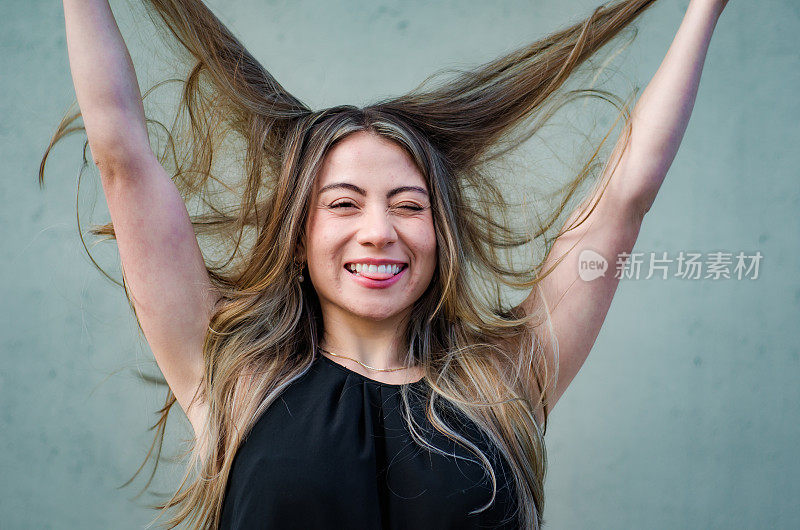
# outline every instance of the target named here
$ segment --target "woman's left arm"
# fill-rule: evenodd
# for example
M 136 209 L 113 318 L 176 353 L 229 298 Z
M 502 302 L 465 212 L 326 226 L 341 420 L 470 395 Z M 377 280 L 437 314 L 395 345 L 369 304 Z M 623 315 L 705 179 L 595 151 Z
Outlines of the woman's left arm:
M 636 104 L 632 113 L 630 144 L 620 160 L 620 185 L 627 197 L 638 201 L 642 214 L 649 210 L 678 150 L 688 124 L 695 101 L 706 55 L 714 28 L 728 0 L 691 0 L 681 25 L 662 63 Z
M 679 29 L 661 65 L 636 104 L 631 116 L 630 142 L 626 145 L 622 136 L 616 146 L 607 167 L 612 169 L 618 159 L 612 178 L 598 200 L 599 191 L 610 174 L 607 169 L 594 193 L 571 214 L 564 227 L 571 226 L 586 207 L 593 208 L 584 222 L 558 236 L 540 269 L 544 277 L 518 308 L 528 314 L 538 311 L 544 301 L 551 314 L 552 331 L 558 344 L 558 377 L 555 385 L 550 381 L 548 404 L 549 411 L 579 371 L 594 344 L 609 308 L 619 280 L 613 273 L 617 257 L 632 251 L 645 214 L 650 208 L 681 143 L 694 103 L 708 46 L 718 18 L 725 6 L 727 0 L 691 0 Z M 590 249 L 607 260 L 610 271 L 596 278 L 580 277 L 580 254 L 583 249 Z M 541 337 L 550 375 L 555 368 L 555 357 L 550 343 L 551 329 L 544 324 L 533 329 Z

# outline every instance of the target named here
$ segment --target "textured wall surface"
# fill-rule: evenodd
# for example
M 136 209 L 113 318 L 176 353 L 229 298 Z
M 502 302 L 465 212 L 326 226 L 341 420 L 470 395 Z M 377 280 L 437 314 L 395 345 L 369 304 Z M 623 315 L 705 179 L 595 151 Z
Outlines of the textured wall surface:
M 546 513 L 549 528 L 799 528 L 800 522 L 797 446 L 800 426 L 800 298 L 798 102 L 800 10 L 794 0 L 732 1 L 720 20 L 710 48 L 692 120 L 665 183 L 641 230 L 635 252 L 762 253 L 758 279 L 623 279 L 593 351 L 549 419 Z M 131 485 L 121 489 L 147 454 L 164 389 L 143 386 L 133 372 L 155 373 L 151 352 L 140 338 L 122 290 L 96 271 L 83 249 L 75 219 L 77 177 L 84 138 L 73 137 L 61 143 L 51 155 L 44 191 L 35 183 L 39 160 L 57 123 L 75 97 L 67 61 L 62 4 L 53 1 L 3 0 L 0 22 L 0 142 L 1 173 L 0 317 L 0 528 L 142 528 L 152 519 L 149 493 L 134 499 L 150 473 L 147 467 Z M 591 12 L 597 3 L 585 0 L 393 2 L 359 0 L 344 2 L 217 0 L 209 5 L 287 89 L 313 108 L 343 103 L 360 104 L 411 89 L 439 68 L 481 63 Z M 639 34 L 620 66 L 622 73 L 643 88 L 657 68 L 683 16 L 687 1 L 664 0 L 638 20 Z M 151 25 L 135 2 L 112 2 L 144 89 L 164 71 Z M 89 224 L 109 220 L 97 177 L 87 172 L 81 186 L 82 231 L 90 245 Z M 173 456 L 191 431 L 179 407 L 174 408 L 164 453 Z M 183 467 L 164 461 L 152 488 L 163 493 L 177 486 Z M 102 265 L 120 277 L 115 244 L 105 242 L 91 249 Z

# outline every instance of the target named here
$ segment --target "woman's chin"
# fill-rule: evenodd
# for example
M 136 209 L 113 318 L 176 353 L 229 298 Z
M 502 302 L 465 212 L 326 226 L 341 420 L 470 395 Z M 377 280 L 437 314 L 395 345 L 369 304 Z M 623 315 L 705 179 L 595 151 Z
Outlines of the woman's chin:
M 398 316 L 400 314 L 407 309 L 399 304 L 372 306 L 361 304 L 357 307 L 353 307 L 350 311 L 353 317 L 366 320 L 375 321 L 381 321 Z

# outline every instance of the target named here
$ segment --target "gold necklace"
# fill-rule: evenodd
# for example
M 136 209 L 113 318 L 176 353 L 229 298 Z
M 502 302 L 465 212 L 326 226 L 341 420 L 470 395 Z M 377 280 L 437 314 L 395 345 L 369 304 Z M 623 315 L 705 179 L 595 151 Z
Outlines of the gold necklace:
M 384 372 L 390 372 L 402 370 L 407 369 L 406 367 L 389 369 L 380 369 L 371 367 L 355 359 L 343 355 L 335 354 L 324 349 L 320 346 L 317 346 L 319 350 L 334 356 L 339 357 L 345 358 L 353 361 L 359 364 L 365 368 L 375 371 Z

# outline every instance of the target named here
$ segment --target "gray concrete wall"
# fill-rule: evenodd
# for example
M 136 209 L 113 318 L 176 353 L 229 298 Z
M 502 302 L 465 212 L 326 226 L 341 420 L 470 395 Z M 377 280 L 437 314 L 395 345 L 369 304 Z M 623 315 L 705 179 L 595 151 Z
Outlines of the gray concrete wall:
M 800 299 L 798 108 L 800 11 L 793 0 L 767 0 L 756 3 L 733 0 L 720 20 L 709 53 L 692 121 L 655 205 L 646 218 L 635 249 L 640 252 L 759 252 L 763 255 L 757 280 L 628 279 L 622 281 L 592 354 L 552 414 L 547 436 L 549 465 L 545 514 L 551 528 L 797 528 L 800 524 L 797 446 L 800 429 L 798 318 Z M 100 275 L 83 252 L 75 220 L 75 195 L 83 138 L 65 140 L 51 155 L 44 192 L 35 184 L 39 160 L 56 124 L 75 96 L 67 60 L 62 7 L 55 1 L 3 0 L 0 21 L 0 141 L 2 207 L 0 355 L 0 526 L 5 529 L 142 528 L 151 520 L 150 495 L 131 499 L 144 484 L 149 467 L 128 488 L 118 489 L 138 467 L 148 448 L 163 390 L 142 386 L 131 371 L 156 372 L 150 351 L 140 339 L 122 290 Z M 481 63 L 590 12 L 597 3 L 585 0 L 480 2 L 342 2 L 218 0 L 209 4 L 285 87 L 314 108 L 341 103 L 361 103 L 410 89 L 439 67 Z M 638 22 L 639 34 L 622 63 L 622 73 L 643 88 L 656 70 L 682 18 L 687 2 L 666 0 L 655 6 Z M 112 2 L 144 88 L 163 68 L 149 41 L 154 33 L 135 2 Z M 89 223 L 109 220 L 99 181 L 87 172 L 80 195 L 87 244 Z M 173 456 L 191 429 L 177 406 L 164 451 Z M 154 489 L 165 493 L 175 487 L 184 467 L 164 462 Z M 100 263 L 120 277 L 115 244 L 105 243 L 92 248 Z

